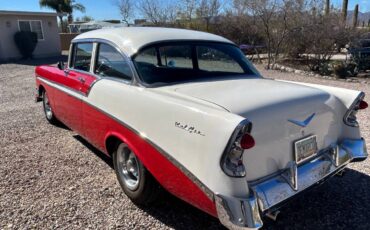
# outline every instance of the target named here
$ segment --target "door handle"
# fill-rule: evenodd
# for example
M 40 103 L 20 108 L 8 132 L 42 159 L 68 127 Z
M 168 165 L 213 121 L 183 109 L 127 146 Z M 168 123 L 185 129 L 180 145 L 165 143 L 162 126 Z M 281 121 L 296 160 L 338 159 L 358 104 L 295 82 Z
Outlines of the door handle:
M 85 83 L 86 79 L 85 81 L 85 78 L 81 77 L 78 77 L 78 79 L 81 83 Z

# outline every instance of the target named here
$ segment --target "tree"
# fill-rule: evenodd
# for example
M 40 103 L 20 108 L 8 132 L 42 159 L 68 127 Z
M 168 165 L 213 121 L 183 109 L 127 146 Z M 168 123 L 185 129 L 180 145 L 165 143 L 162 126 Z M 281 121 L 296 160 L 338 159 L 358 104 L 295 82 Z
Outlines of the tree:
M 330 0 L 326 0 L 325 9 L 325 14 L 327 17 L 330 13 Z
M 68 22 L 69 24 L 73 22 L 73 13 L 75 10 L 79 11 L 83 13 L 85 13 L 86 9 L 82 4 L 78 3 L 77 4 L 75 0 L 65 0 L 66 4 L 66 13 L 68 13 Z
M 198 4 L 198 0 L 182 0 L 182 7 L 184 10 L 182 12 L 183 17 L 190 22 L 191 22 L 192 18 L 193 18 Z
M 199 5 L 196 11 L 197 18 L 204 19 L 206 22 L 206 31 L 210 30 L 209 29 L 209 25 L 211 18 L 212 18 L 219 15 L 219 13 L 221 5 L 219 0 L 201 0 Z
M 63 18 L 67 13 L 68 15 L 69 22 L 73 20 L 73 11 L 76 10 L 83 12 L 85 12 L 85 7 L 81 4 L 75 2 L 75 0 L 39 0 L 39 3 L 40 7 L 48 8 L 56 11 L 58 14 L 59 19 L 61 24 L 62 32 L 65 32 L 65 28 L 63 24 Z
M 138 5 L 139 10 L 144 17 L 155 25 L 158 26 L 172 24 L 174 24 L 178 13 L 177 6 L 173 4 L 163 4 L 163 2 L 159 0 L 141 0 Z
M 353 28 L 356 28 L 358 24 L 358 20 L 359 6 L 357 3 L 354 10 L 353 19 Z
M 61 24 L 62 32 L 64 32 L 63 19 L 64 13 L 67 13 L 64 11 L 66 8 L 66 2 L 63 0 L 39 0 L 39 3 L 40 7 L 47 8 L 51 9 L 57 12 L 59 19 Z
M 343 24 L 346 24 L 347 17 L 348 5 L 348 0 L 343 0 L 342 9 L 342 16 Z
M 134 4 L 132 0 L 117 0 L 115 3 L 116 6 L 119 10 L 120 14 L 122 18 L 122 21 L 129 25 L 129 21 L 134 15 Z
M 84 15 L 86 16 L 80 17 L 82 18 L 77 17 L 75 20 L 75 21 L 80 22 L 87 22 L 94 21 L 94 18 L 90 16 Z
M 268 57 L 268 69 L 275 64 L 280 53 L 283 45 L 289 33 L 289 21 L 290 14 L 292 10 L 295 6 L 296 1 L 292 0 L 285 0 L 281 1 L 277 0 L 248 0 L 247 11 L 255 17 L 260 25 L 262 29 L 262 34 L 265 39 Z
M 198 9 L 196 10 L 196 14 L 198 18 L 208 18 L 213 17 L 219 15 L 219 13 L 221 5 L 219 0 L 201 0 Z

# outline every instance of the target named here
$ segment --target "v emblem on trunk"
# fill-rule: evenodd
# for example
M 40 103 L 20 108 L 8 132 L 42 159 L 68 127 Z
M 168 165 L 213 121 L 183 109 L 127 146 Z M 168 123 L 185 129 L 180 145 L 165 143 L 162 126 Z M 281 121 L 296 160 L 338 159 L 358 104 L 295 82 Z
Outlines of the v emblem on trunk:
M 303 121 L 294 120 L 292 119 L 288 119 L 288 121 L 292 123 L 301 127 L 306 127 L 311 121 L 314 118 L 315 114 L 314 112 L 313 114 L 308 117 L 308 118 Z

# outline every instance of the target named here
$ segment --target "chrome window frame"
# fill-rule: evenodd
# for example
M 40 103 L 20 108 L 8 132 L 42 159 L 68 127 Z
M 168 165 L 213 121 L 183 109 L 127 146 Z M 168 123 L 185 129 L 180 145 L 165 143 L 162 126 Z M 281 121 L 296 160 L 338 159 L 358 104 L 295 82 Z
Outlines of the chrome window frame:
M 134 85 L 139 86 L 138 76 L 135 68 L 130 57 L 123 52 L 116 44 L 108 40 L 104 39 L 93 38 L 91 39 L 80 39 L 72 40 L 70 48 L 70 53 L 68 61 L 68 66 L 67 71 L 73 71 L 78 72 L 84 74 L 88 74 L 97 78 L 97 81 L 103 79 L 114 81 L 122 83 L 129 85 Z M 94 73 L 96 62 L 98 52 L 97 51 L 99 44 L 105 44 L 110 46 L 114 48 L 124 59 L 128 64 L 130 68 L 132 74 L 132 78 L 131 80 L 127 80 L 113 77 L 103 77 L 99 75 Z M 73 54 L 72 54 L 74 45 L 78 44 L 81 43 L 93 43 L 93 48 L 91 64 L 90 69 L 88 72 L 75 69 L 72 66 L 73 58 Z
M 162 40 L 148 43 L 144 45 L 139 48 L 131 55 L 131 59 L 130 60 L 135 72 L 137 84 L 142 87 L 149 88 L 156 88 L 159 86 L 153 86 L 144 82 L 139 75 L 137 68 L 134 62 L 134 59 L 144 50 L 153 46 L 171 44 L 175 44 L 188 43 L 190 44 L 195 42 L 196 43 L 215 44 L 219 44 L 230 45 L 235 47 L 240 50 L 240 49 L 235 43 L 231 43 L 223 41 L 204 40 L 200 40 L 194 39 L 195 40 L 179 39 L 172 39 L 168 40 Z M 259 71 L 257 70 L 251 61 L 249 61 L 248 66 L 255 74 L 249 76 L 253 76 L 255 78 L 263 78 Z M 163 86 L 168 86 L 172 84 L 167 84 L 169 85 L 165 85 Z
M 109 79 L 114 81 L 116 80 L 120 82 L 122 81 L 128 83 L 128 84 L 132 83 L 134 77 L 134 73 L 132 69 L 132 67 L 130 63 L 130 59 L 126 56 L 122 54 L 124 53 L 117 47 L 113 45 L 109 44 L 105 42 L 98 42 L 94 43 L 96 45 L 95 49 L 94 62 L 93 69 L 92 67 L 91 72 L 95 75 L 97 75 L 104 79 Z M 102 44 L 112 47 L 115 51 L 117 51 L 120 56 L 122 57 L 124 62 L 126 62 L 130 69 L 131 75 L 131 79 L 129 80 L 123 79 L 118 77 L 110 76 L 100 76 L 99 74 L 95 73 L 95 67 L 96 67 L 99 56 L 99 49 Z
M 93 59 L 95 52 L 95 44 L 92 42 L 77 42 L 75 43 L 71 43 L 70 48 L 68 62 L 68 66 L 66 70 L 67 72 L 69 71 L 73 71 L 84 74 L 91 74 L 91 71 L 93 64 L 94 66 Z M 75 48 L 74 50 L 75 45 L 81 44 L 82 43 L 91 43 L 92 45 L 92 50 L 91 54 L 89 71 L 79 70 L 80 69 L 75 69 L 72 64 L 74 63 L 75 55 Z

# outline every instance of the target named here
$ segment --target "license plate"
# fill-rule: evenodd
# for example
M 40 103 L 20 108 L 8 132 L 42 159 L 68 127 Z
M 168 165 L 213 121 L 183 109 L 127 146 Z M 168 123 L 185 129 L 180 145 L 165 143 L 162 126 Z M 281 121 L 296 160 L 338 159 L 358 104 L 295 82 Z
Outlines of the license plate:
M 295 145 L 295 159 L 297 164 L 298 164 L 311 157 L 317 153 L 317 146 L 316 135 L 314 135 L 303 139 L 296 141 L 294 145 Z

